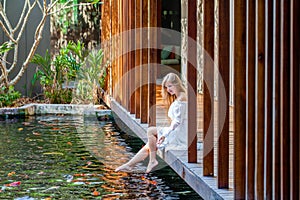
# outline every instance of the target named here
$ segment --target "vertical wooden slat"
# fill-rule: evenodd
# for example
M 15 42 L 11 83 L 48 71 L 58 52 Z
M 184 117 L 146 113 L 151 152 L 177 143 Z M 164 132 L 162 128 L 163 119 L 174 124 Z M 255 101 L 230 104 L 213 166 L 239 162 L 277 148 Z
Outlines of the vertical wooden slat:
M 234 56 L 233 60 L 234 64 L 234 87 L 234 120 L 235 124 L 234 133 L 234 181 L 234 199 L 245 199 L 245 173 L 245 167 L 246 135 L 246 112 L 245 114 L 246 106 L 246 42 L 246 1 L 236 0 L 234 2 Z
M 204 135 L 203 146 L 203 176 L 213 176 L 214 174 L 214 113 L 214 65 L 212 61 L 214 58 L 214 13 L 214 1 L 208 0 L 204 0 L 204 11 L 203 18 L 204 28 L 203 32 L 204 42 L 204 49 L 206 52 L 204 59 L 203 75 L 204 79 L 203 102 L 203 115 L 204 117 L 203 122 L 204 132 L 203 137 Z
M 280 51 L 281 53 L 280 44 L 281 39 L 280 34 L 280 20 L 281 16 L 280 11 L 280 1 L 276 0 L 273 0 L 273 14 L 274 12 L 273 21 L 274 32 L 273 39 L 273 43 L 275 44 L 273 52 L 273 78 L 272 82 L 273 88 L 273 108 L 272 127 L 273 131 L 272 135 L 273 141 L 273 183 L 272 188 L 273 192 L 272 197 L 274 199 L 280 199 L 281 193 L 280 184 L 281 186 L 280 175 L 280 119 Z
M 112 30 L 112 39 L 113 37 L 112 44 L 112 71 L 113 85 L 116 85 L 118 81 L 118 74 L 119 70 L 118 65 L 117 51 L 116 46 L 117 41 L 118 27 L 118 5 L 119 0 L 113 0 L 111 1 L 112 5 L 111 7 L 112 19 L 112 24 L 111 22 Z M 119 95 L 120 91 L 116 91 L 114 87 L 113 93 L 113 97 L 119 102 Z
M 281 95 L 280 110 L 280 122 L 281 152 L 281 199 L 290 199 L 290 147 L 290 126 L 289 128 L 290 120 L 290 1 L 281 0 L 281 54 L 280 73 L 281 77 L 280 84 Z
M 135 68 L 135 55 L 136 51 L 135 46 L 135 39 L 136 41 L 135 34 L 135 14 L 136 16 L 135 8 L 136 10 L 135 0 L 129 0 L 129 4 L 130 22 L 129 28 L 130 30 L 129 40 L 130 46 L 130 68 L 129 66 L 130 74 L 129 73 L 130 81 L 129 80 L 130 87 L 130 111 L 131 114 L 135 114 L 136 113 L 135 106 L 136 101 L 135 98 L 136 97 L 135 92 Z
M 290 77 L 291 75 L 291 100 L 290 98 L 291 106 L 291 127 L 290 131 L 291 143 L 290 147 L 291 153 L 290 163 L 291 165 L 291 176 L 290 174 L 291 180 L 291 199 L 295 199 L 295 200 L 300 198 L 299 179 L 299 155 L 298 155 L 300 151 L 299 146 L 300 146 L 299 141 L 299 132 L 300 134 L 299 125 L 299 109 L 300 111 L 299 104 L 300 104 L 299 99 L 299 88 L 300 84 L 299 80 L 300 80 L 299 74 L 300 60 L 300 42 L 299 38 L 300 30 L 300 2 L 297 0 L 291 0 L 291 31 L 290 29 L 291 36 L 291 51 L 290 55 L 291 63 L 291 72 Z
M 101 50 L 102 48 L 104 54 L 103 63 L 108 63 L 111 59 L 111 47 L 110 43 L 111 39 L 111 4 L 110 2 L 112 1 L 106 1 L 105 3 L 101 5 L 101 17 L 102 21 L 101 34 Z M 111 79 L 111 66 L 108 66 L 107 69 L 106 84 L 107 82 L 106 88 L 105 88 L 110 95 L 112 95 L 111 91 L 112 87 L 110 87 Z
M 272 184 L 273 180 L 272 173 L 272 130 L 273 132 L 272 125 L 272 108 L 273 104 L 272 99 L 272 85 L 273 67 L 272 69 L 273 63 L 273 50 L 274 48 L 273 41 L 270 39 L 273 38 L 273 4 L 272 0 L 267 0 L 265 8 L 266 8 L 266 41 L 265 39 L 266 45 L 266 54 L 265 52 L 266 57 L 265 62 L 266 60 L 266 70 L 265 74 L 266 78 L 265 85 L 265 91 L 266 96 L 265 105 L 265 158 L 264 189 L 264 199 L 272 199 Z
M 128 10 L 127 6 L 128 0 L 121 0 L 121 16 L 120 16 L 122 20 L 120 21 L 122 22 L 121 27 L 121 32 L 120 32 L 122 48 L 121 49 L 121 55 L 122 61 L 121 66 L 120 66 L 122 70 L 120 79 L 122 80 L 121 86 L 122 88 L 122 104 L 125 109 L 128 110 L 128 96 L 127 98 L 128 90 L 128 82 L 126 74 L 127 70 L 128 62 L 128 41 L 127 34 L 125 34 L 128 28 Z
M 219 81 L 219 91 L 218 95 L 219 99 L 218 110 L 218 129 L 219 127 L 218 133 L 220 133 L 218 144 L 218 188 L 229 188 L 229 73 L 230 71 L 229 64 L 230 42 L 229 44 L 230 32 L 229 21 L 230 5 L 229 1 L 225 0 L 219 0 L 219 35 L 218 33 L 219 41 L 219 55 L 218 59 L 220 76 L 224 84 L 225 96 L 221 93 L 221 89 L 220 80 Z M 222 124 L 221 115 L 225 115 L 225 119 Z M 225 113 L 221 112 L 225 109 Z
M 148 9 L 149 3 L 148 5 L 148 0 L 143 0 L 142 3 L 142 29 L 143 27 L 142 34 L 142 60 L 141 77 L 142 88 L 141 93 L 141 108 L 142 112 L 141 117 L 141 123 L 148 123 L 148 97 L 149 99 L 148 90 L 148 52 L 148 42 L 149 38 L 148 25 L 148 20 L 149 18 L 148 13 Z
M 135 29 L 136 27 L 135 36 L 135 82 L 135 86 L 136 90 L 135 95 L 135 108 L 136 118 L 139 119 L 140 119 L 141 115 L 141 83 L 140 68 L 142 63 L 141 58 L 141 49 L 142 45 L 141 38 L 141 33 L 140 29 L 142 25 L 141 21 L 142 17 L 142 8 L 141 10 L 142 5 L 142 3 L 141 5 L 142 0 L 135 0 L 136 4 L 136 8 L 135 13 L 136 13 L 135 20 Z
M 197 117 L 197 101 L 196 97 L 197 87 L 197 76 L 196 63 L 197 48 L 196 43 L 197 27 L 196 18 L 197 20 L 196 14 L 197 0 L 189 0 L 188 3 L 188 44 L 187 42 L 188 50 L 187 58 L 188 60 L 187 68 L 188 96 L 188 152 L 188 163 L 197 163 L 197 139 L 196 135 L 197 131 L 196 121 Z
M 130 96 L 129 96 L 131 93 L 130 80 L 131 82 L 128 72 L 129 72 L 131 59 L 130 52 L 130 31 L 129 33 L 130 27 L 130 17 L 131 13 L 127 11 L 129 11 L 130 10 L 129 5 L 130 7 L 129 2 L 131 0 L 124 0 L 123 10 L 124 12 L 123 16 L 125 17 L 125 24 L 124 26 L 125 28 L 122 35 L 124 35 L 125 43 L 126 47 L 125 48 L 125 63 L 124 67 L 123 78 L 124 78 L 126 83 L 124 87 L 124 101 L 125 107 L 130 113 Z M 126 15 L 125 13 L 126 11 Z
M 162 28 L 162 14 L 161 16 L 162 10 L 162 0 L 157 0 L 157 29 L 158 27 L 157 34 L 157 45 L 156 49 L 157 55 L 156 54 L 157 58 L 157 73 L 156 77 L 158 77 L 159 73 L 159 71 L 161 63 L 161 46 L 162 42 L 161 40 L 162 36 L 161 32 Z
M 264 107 L 265 93 L 264 89 L 265 81 L 265 8 L 265 4 L 264 0 L 256 0 L 256 56 L 256 66 L 255 72 L 256 76 L 255 89 L 256 90 L 255 95 L 255 130 L 256 134 L 255 143 L 256 148 L 255 155 L 256 168 L 255 171 L 256 175 L 255 180 L 255 198 L 259 199 L 263 199 L 264 195 L 264 130 L 265 126 L 264 121 Z
M 255 195 L 254 188 L 255 183 L 254 179 L 255 175 L 255 8 L 256 2 L 252 0 L 247 0 L 247 59 L 247 65 L 246 63 L 247 71 L 247 96 L 246 105 L 247 109 L 246 122 L 247 146 L 246 153 L 247 151 L 246 157 L 247 163 L 246 167 L 247 169 L 246 180 L 247 178 L 246 188 L 247 192 L 246 197 L 249 199 L 254 199 Z
M 120 23 L 117 23 L 117 43 L 115 44 L 117 60 L 118 77 L 117 79 L 120 87 L 117 89 L 119 89 L 118 94 L 119 92 L 119 98 L 115 99 L 123 106 L 124 106 L 124 101 L 123 103 L 124 96 L 123 83 L 121 83 L 122 79 L 123 67 L 123 57 L 122 52 L 123 44 L 122 35 L 121 37 L 123 23 L 122 10 L 122 0 L 118 0 L 118 4 L 117 6 L 118 12 L 118 22 Z
M 150 64 L 149 69 L 149 121 L 149 126 L 155 126 L 156 124 L 156 82 L 157 70 L 158 58 L 157 51 L 158 47 L 157 40 L 157 32 L 158 30 L 154 27 L 158 27 L 158 18 L 161 17 L 161 13 L 160 9 L 161 5 L 160 6 L 158 5 L 159 1 L 157 0 L 154 0 L 150 1 L 150 29 L 151 27 L 150 34 L 150 55 L 149 60 Z

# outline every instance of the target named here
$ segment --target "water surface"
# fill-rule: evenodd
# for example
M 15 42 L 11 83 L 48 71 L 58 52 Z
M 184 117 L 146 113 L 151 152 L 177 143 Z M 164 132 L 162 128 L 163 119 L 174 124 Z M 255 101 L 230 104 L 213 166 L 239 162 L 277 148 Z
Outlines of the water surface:
M 113 121 L 100 122 L 95 118 L 85 119 L 79 116 L 44 115 L 21 120 L 0 122 L 0 199 L 192 199 L 201 199 L 171 168 L 166 167 L 149 174 L 144 173 L 146 166 L 142 163 L 136 167 L 136 173 L 114 172 L 115 168 L 132 157 L 143 144 L 140 139 L 120 131 Z

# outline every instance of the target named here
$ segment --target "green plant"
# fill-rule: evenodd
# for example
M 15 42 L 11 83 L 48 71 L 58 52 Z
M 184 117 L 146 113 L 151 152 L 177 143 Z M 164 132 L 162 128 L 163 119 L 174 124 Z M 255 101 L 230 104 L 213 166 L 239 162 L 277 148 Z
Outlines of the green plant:
M 69 42 L 68 45 L 60 50 L 59 54 L 54 57 L 52 62 L 50 55 L 47 50 L 44 58 L 37 53 L 30 62 L 37 64 L 38 68 L 32 80 L 32 84 L 36 84 L 35 83 L 38 79 L 43 88 L 45 97 L 50 100 L 50 103 L 70 103 L 72 99 L 72 89 L 68 87 L 70 81 L 74 81 L 77 73 L 81 66 L 87 54 L 83 44 L 79 42 L 76 44 L 73 42 Z
M 4 53 L 9 51 L 10 50 L 14 48 L 13 44 L 9 42 L 5 42 L 1 45 L 0 46 L 0 56 Z
M 0 107 L 12 106 L 11 105 L 13 104 L 14 100 L 15 100 L 21 97 L 21 93 L 19 91 L 15 91 L 14 88 L 14 86 L 9 86 L 7 89 L 4 85 L 2 88 L 1 86 L 0 97 Z
M 73 103 L 98 103 L 98 94 L 100 90 L 104 87 L 106 74 L 106 64 L 103 63 L 103 50 L 101 49 L 99 50 L 92 50 L 89 54 L 84 65 L 83 64 L 77 74 L 78 76 L 78 83 L 76 87 L 75 95 L 73 98 Z

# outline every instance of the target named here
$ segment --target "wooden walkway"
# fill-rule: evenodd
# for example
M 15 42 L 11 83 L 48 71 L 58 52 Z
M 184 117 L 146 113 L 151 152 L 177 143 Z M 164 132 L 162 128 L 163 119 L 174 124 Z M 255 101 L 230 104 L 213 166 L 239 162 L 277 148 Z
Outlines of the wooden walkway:
M 203 176 L 202 153 L 202 137 L 203 133 L 202 122 L 202 95 L 199 94 L 197 102 L 198 104 L 197 110 L 198 116 L 197 122 L 198 128 L 198 141 L 197 145 L 198 149 L 197 155 L 198 159 L 197 163 L 187 163 L 187 151 L 170 151 L 166 152 L 158 151 L 158 155 L 184 180 L 204 199 L 234 199 L 233 184 L 233 114 L 233 108 L 230 109 L 230 164 L 229 162 L 230 170 L 229 177 L 230 189 L 217 189 L 217 176 L 216 178 L 217 171 L 217 143 L 218 139 L 216 135 L 214 149 L 214 171 L 215 173 L 213 177 Z M 106 103 L 110 106 L 112 110 L 118 117 L 121 120 L 139 137 L 145 142 L 147 142 L 147 135 L 146 133 L 148 124 L 141 124 L 139 119 L 137 119 L 120 105 L 120 104 L 113 99 L 106 98 Z M 157 105 L 156 110 L 157 120 L 157 126 L 164 126 L 169 123 L 167 117 L 167 109 L 164 105 L 160 93 L 160 86 L 157 86 Z M 217 113 L 215 113 L 215 121 L 217 118 Z M 217 102 L 215 102 L 215 106 L 217 106 Z

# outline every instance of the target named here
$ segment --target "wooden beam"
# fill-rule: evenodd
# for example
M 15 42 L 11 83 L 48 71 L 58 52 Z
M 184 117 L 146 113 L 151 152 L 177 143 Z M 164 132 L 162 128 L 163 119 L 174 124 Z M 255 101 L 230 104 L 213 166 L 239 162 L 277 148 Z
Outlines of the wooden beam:
M 230 15 L 229 17 L 230 9 L 230 5 L 229 1 L 225 0 L 219 0 L 219 31 L 218 35 L 219 39 L 219 54 L 218 61 L 220 77 L 219 81 L 218 100 L 218 133 L 220 133 L 218 144 L 218 188 L 229 188 L 229 79 L 230 65 L 229 67 L 230 47 Z M 225 115 L 225 119 L 223 123 L 222 118 L 224 117 L 220 115 Z M 223 113 L 224 107 L 225 109 L 225 113 Z M 221 83 L 222 80 L 223 86 Z M 222 93 L 222 89 L 224 90 Z
M 139 119 L 141 118 L 141 83 L 140 68 L 142 63 L 141 58 L 141 46 L 142 48 L 141 33 L 140 29 L 142 26 L 142 21 L 141 23 L 142 17 L 142 8 L 141 10 L 142 4 L 142 0 L 135 0 L 136 5 L 135 14 L 136 12 L 135 19 L 135 29 L 136 27 L 135 36 L 135 72 L 135 86 L 136 90 L 135 95 L 135 108 L 136 118 Z
M 280 122 L 281 152 L 281 199 L 290 199 L 290 173 L 291 169 L 290 162 L 290 148 L 288 148 L 290 145 L 290 100 L 290 52 L 290 1 L 281 0 L 281 50 L 280 73 L 281 77 L 280 84 L 281 99 L 280 106 Z
M 157 67 L 159 63 L 158 56 L 158 46 L 161 46 L 158 42 L 158 27 L 161 25 L 157 23 L 160 21 L 161 15 L 161 1 L 159 0 L 153 0 L 151 1 L 150 2 L 150 29 L 151 27 L 150 34 L 150 51 L 149 64 L 150 62 L 149 71 L 149 117 L 148 122 L 149 120 L 149 126 L 156 126 L 156 85 L 157 71 Z
M 299 146 L 300 146 L 299 141 L 299 135 L 300 131 L 299 124 L 300 119 L 299 118 L 299 109 L 300 111 L 299 104 L 300 104 L 299 99 L 299 88 L 300 84 L 299 80 L 300 80 L 299 74 L 300 58 L 300 42 L 299 38 L 300 30 L 299 23 L 300 25 L 300 2 L 297 0 L 291 0 L 291 30 L 290 28 L 291 39 L 290 46 L 291 44 L 291 54 L 290 52 L 291 65 L 290 81 L 291 87 L 291 100 L 290 98 L 291 106 L 291 113 L 290 115 L 291 119 L 290 123 L 291 123 L 290 133 L 291 143 L 290 147 L 291 155 L 290 161 L 291 167 L 291 175 L 290 173 L 291 181 L 291 185 L 290 189 L 291 199 L 300 199 L 299 180 L 299 155 L 298 155 L 300 151 Z
M 111 3 L 111 10 L 112 18 L 111 22 L 112 32 L 112 39 L 113 37 L 112 44 L 112 84 L 113 86 L 117 84 L 118 80 L 118 75 L 119 73 L 117 53 L 116 45 L 117 41 L 116 35 L 118 34 L 118 23 L 117 23 L 119 18 L 118 9 L 118 1 L 116 0 L 112 0 Z M 119 96 L 120 91 L 116 91 L 114 86 L 113 89 L 113 97 L 119 102 L 120 99 Z
M 273 132 L 272 123 L 272 118 L 273 114 L 272 110 L 273 104 L 272 90 L 273 68 L 273 54 L 275 45 L 271 39 L 273 36 L 274 29 L 273 24 L 273 0 L 267 0 L 266 7 L 266 37 L 265 41 L 266 45 L 266 50 L 265 54 L 266 56 L 265 61 L 266 67 L 265 78 L 266 76 L 265 85 L 265 93 L 266 97 L 265 104 L 265 146 L 265 151 L 264 155 L 265 159 L 264 187 L 264 199 L 272 199 L 272 187 L 273 179 L 272 164 L 273 166 L 272 159 L 273 161 L 272 153 L 273 145 L 272 130 Z
M 254 184 L 255 186 L 255 9 L 256 1 L 251 0 L 247 0 L 247 54 L 246 52 L 247 60 L 246 66 L 247 70 L 246 72 L 247 74 L 246 103 L 247 110 L 246 113 L 246 134 L 247 134 L 246 138 L 247 142 L 246 147 L 247 147 L 246 152 L 247 168 L 246 177 L 247 181 L 246 184 L 247 192 L 246 197 L 249 199 L 255 199 Z
M 265 114 L 264 106 L 265 100 L 265 55 L 265 4 L 264 0 L 256 0 L 256 45 L 255 50 L 256 48 L 255 57 L 255 74 L 256 78 L 255 83 L 255 131 L 256 135 L 255 140 L 255 162 L 256 166 L 255 189 L 255 198 L 262 199 L 264 198 L 264 138 L 265 122 L 264 124 Z
M 120 16 L 122 24 L 121 25 L 121 29 L 120 33 L 121 39 L 122 48 L 120 49 L 121 53 L 121 55 L 120 55 L 122 59 L 121 66 L 120 66 L 122 70 L 120 76 L 121 76 L 120 79 L 122 81 L 121 85 L 122 91 L 122 106 L 127 110 L 129 110 L 129 106 L 128 108 L 129 103 L 128 100 L 129 100 L 128 93 L 128 83 L 129 81 L 127 76 L 126 76 L 128 65 L 128 36 L 129 35 L 125 34 L 128 29 L 128 0 L 121 0 L 121 16 Z
M 197 66 L 196 62 L 197 48 L 196 44 L 197 26 L 196 20 L 197 18 L 196 12 L 197 4 L 197 0 L 189 0 L 188 3 L 188 41 L 187 45 L 188 52 L 187 59 L 188 61 L 187 68 L 188 98 L 188 155 L 188 163 L 196 163 L 197 161 L 197 122 L 196 123 L 197 115 L 197 101 L 196 97 L 197 91 Z
M 132 94 L 130 84 L 131 82 L 130 75 L 131 57 L 130 40 L 131 42 L 130 33 L 130 19 L 131 13 L 127 11 L 131 10 L 130 9 L 130 0 L 125 0 L 125 8 L 127 13 L 126 14 L 126 27 L 125 31 L 126 47 L 126 58 L 127 62 L 125 66 L 125 72 L 123 73 L 123 77 L 124 75 L 126 80 L 127 90 L 125 87 L 125 94 L 126 104 L 125 104 L 128 111 L 130 112 L 131 108 L 130 109 L 131 103 L 130 101 L 131 97 L 131 92 Z
M 129 53 L 130 57 L 130 64 L 129 69 L 130 71 L 129 76 L 130 82 L 129 80 L 130 90 L 130 108 L 129 110 L 131 114 L 135 114 L 136 113 L 135 106 L 136 101 L 135 98 L 136 97 L 135 92 L 135 50 L 136 52 L 135 45 L 135 39 L 136 41 L 135 34 L 135 14 L 136 16 L 135 8 L 136 10 L 135 0 L 129 0 L 129 11 L 130 15 L 129 22 L 129 28 L 130 32 L 129 39 L 129 45 L 130 51 Z
M 110 43 L 111 39 L 111 32 L 112 28 L 111 23 L 111 3 L 112 2 L 108 1 L 102 5 L 101 8 L 101 17 L 102 21 L 101 34 L 101 48 L 103 51 L 104 56 L 103 61 L 103 63 L 109 63 L 109 62 L 111 59 L 111 47 Z M 111 95 L 112 95 L 111 90 L 112 87 L 110 86 L 111 80 L 111 66 L 112 65 L 108 66 L 106 72 L 107 72 L 105 90 Z
M 234 189 L 235 187 L 234 196 L 235 199 L 245 199 L 245 187 L 246 179 L 245 181 L 246 167 L 246 127 L 246 67 L 246 18 L 246 1 L 236 0 L 234 2 L 234 59 L 233 63 L 234 67 L 234 87 L 235 85 L 234 94 L 234 98 L 235 102 L 234 107 L 234 119 L 235 125 L 234 132 L 235 130 L 234 139 Z
M 118 74 L 117 77 L 119 89 L 118 94 L 118 98 L 116 99 L 124 108 L 124 104 L 123 100 L 124 98 L 123 87 L 122 79 L 123 67 L 123 54 L 122 56 L 123 41 L 121 36 L 123 23 L 122 10 L 122 0 L 118 0 L 117 2 L 118 2 L 117 6 L 118 12 L 117 10 L 118 15 L 117 28 L 117 42 L 115 43 L 117 63 Z
M 149 96 L 148 91 L 148 81 L 149 83 L 148 74 L 149 67 L 148 58 L 149 48 L 148 44 L 149 38 L 148 26 L 149 18 L 148 7 L 149 5 L 147 0 L 143 0 L 142 3 L 142 54 L 142 58 L 141 79 L 142 86 L 141 95 L 141 112 L 142 110 L 141 119 L 141 123 L 148 123 L 149 116 L 148 107 Z
M 281 16 L 280 9 L 280 1 L 276 0 L 273 0 L 273 13 L 274 17 L 273 22 L 274 26 L 273 41 L 274 45 L 273 58 L 273 78 L 272 82 L 273 88 L 272 86 L 273 92 L 273 114 L 272 121 L 273 127 L 272 125 L 273 133 L 272 135 L 273 139 L 273 155 L 272 153 L 273 161 L 273 183 L 272 188 L 273 192 L 272 197 L 274 199 L 280 199 L 281 195 L 281 188 L 280 190 L 281 184 L 280 165 L 281 161 L 280 154 L 280 94 L 280 54 L 281 50 L 280 45 L 281 36 L 280 29 L 280 20 Z
M 281 194 L 283 199 L 290 199 L 290 168 L 291 170 L 290 161 L 290 148 L 286 148 L 290 145 L 290 130 L 289 126 L 290 122 L 290 65 L 290 33 L 289 35 L 290 27 L 290 6 L 289 1 L 285 1 L 281 0 L 281 14 L 282 12 L 281 19 L 281 72 L 280 70 L 281 78 L 280 86 L 281 92 L 281 112 L 280 121 L 281 127 L 280 131 L 281 143 Z
M 205 49 L 204 60 L 203 75 L 204 79 L 203 102 L 203 117 L 204 115 L 203 122 L 204 132 L 203 137 L 204 135 L 203 146 L 203 168 L 204 166 L 203 173 L 204 176 L 214 176 L 214 62 L 213 64 L 214 56 L 214 46 L 215 42 L 214 33 L 214 29 L 215 23 L 214 18 L 215 14 L 214 9 L 214 1 L 208 0 L 204 0 L 203 16 L 204 26 L 203 30 L 204 44 L 204 51 Z

